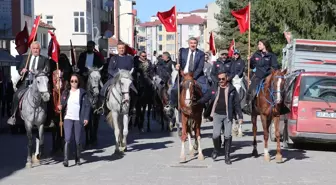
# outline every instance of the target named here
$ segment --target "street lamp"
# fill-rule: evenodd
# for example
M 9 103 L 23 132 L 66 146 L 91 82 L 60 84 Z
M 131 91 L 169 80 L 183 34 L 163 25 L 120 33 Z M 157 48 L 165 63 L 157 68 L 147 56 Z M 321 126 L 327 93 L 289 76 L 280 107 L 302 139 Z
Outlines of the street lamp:
M 118 32 L 117 37 L 119 41 L 120 39 L 120 16 L 125 15 L 135 15 L 132 13 L 121 13 L 123 14 L 119 14 L 117 17 L 118 21 Z

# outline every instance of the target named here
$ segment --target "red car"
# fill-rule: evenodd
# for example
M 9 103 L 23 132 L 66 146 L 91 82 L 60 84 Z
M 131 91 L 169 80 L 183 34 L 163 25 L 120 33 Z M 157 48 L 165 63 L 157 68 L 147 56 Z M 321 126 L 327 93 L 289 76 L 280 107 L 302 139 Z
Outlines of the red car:
M 291 109 L 290 113 L 284 116 L 284 124 L 282 132 L 283 139 L 286 144 L 291 140 L 294 144 L 307 141 L 318 142 L 336 142 L 336 72 L 308 72 L 300 71 L 290 76 L 286 80 L 287 86 L 285 96 L 285 105 Z

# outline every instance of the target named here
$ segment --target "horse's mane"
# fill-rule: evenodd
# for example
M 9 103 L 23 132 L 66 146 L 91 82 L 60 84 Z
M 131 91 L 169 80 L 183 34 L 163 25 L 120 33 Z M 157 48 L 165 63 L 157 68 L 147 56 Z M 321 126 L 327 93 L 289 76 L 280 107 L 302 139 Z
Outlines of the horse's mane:
M 112 84 L 110 85 L 114 86 L 122 79 L 120 78 L 124 78 L 128 79 L 133 80 L 132 76 L 128 70 L 124 70 L 122 69 L 118 71 L 118 72 L 112 80 Z

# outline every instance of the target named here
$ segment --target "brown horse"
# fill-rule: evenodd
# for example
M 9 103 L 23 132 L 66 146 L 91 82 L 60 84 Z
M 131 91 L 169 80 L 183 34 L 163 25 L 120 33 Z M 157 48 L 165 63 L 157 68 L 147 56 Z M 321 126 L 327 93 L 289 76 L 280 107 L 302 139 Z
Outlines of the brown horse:
M 196 104 L 196 101 L 200 99 L 202 95 L 201 88 L 197 85 L 195 79 L 194 81 L 192 72 L 186 74 L 182 74 L 183 78 L 182 85 L 182 90 L 179 99 L 180 107 L 182 118 L 182 133 L 181 140 L 182 144 L 181 153 L 181 157 L 180 155 L 181 161 L 179 162 L 186 162 L 186 158 L 185 153 L 184 144 L 188 136 L 189 148 L 190 154 L 193 154 L 193 149 L 198 151 L 198 160 L 205 160 L 202 151 L 200 142 L 201 140 L 201 133 L 200 135 L 202 118 L 203 105 L 199 104 Z M 195 144 L 192 148 L 191 140 L 191 136 L 193 130 L 195 134 Z
M 59 92 L 61 92 L 62 93 L 65 88 L 67 82 L 65 81 L 63 77 L 63 73 L 59 70 L 55 70 L 52 74 L 52 81 L 53 85 L 52 94 L 53 114 L 52 118 L 51 118 L 54 123 L 54 126 L 52 130 L 52 136 L 53 152 L 57 152 L 58 150 L 63 148 L 63 144 L 62 142 L 64 139 L 64 134 L 61 136 L 59 121 L 60 123 L 60 112 L 57 106 L 59 103 Z
M 266 78 L 262 85 L 258 86 L 258 95 L 253 102 L 252 116 L 251 116 L 253 127 L 253 150 L 252 154 L 254 157 L 258 157 L 257 144 L 256 140 L 257 128 L 257 116 L 260 115 L 262 123 L 264 134 L 264 157 L 265 161 L 270 161 L 270 156 L 268 150 L 269 127 L 274 119 L 277 144 L 277 148 L 276 161 L 280 163 L 282 161 L 282 157 L 280 145 L 280 134 L 279 129 L 280 113 L 283 103 L 283 92 L 285 81 L 284 76 L 288 70 L 285 69 L 284 71 L 278 70 L 272 70 L 272 73 L 268 76 Z

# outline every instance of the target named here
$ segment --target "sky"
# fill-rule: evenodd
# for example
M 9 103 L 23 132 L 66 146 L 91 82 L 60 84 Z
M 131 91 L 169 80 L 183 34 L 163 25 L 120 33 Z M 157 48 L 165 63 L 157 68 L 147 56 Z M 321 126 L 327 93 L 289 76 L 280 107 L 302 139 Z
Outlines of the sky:
M 141 22 L 145 22 L 149 21 L 151 16 L 156 14 L 159 11 L 167 11 L 172 7 L 175 5 L 178 12 L 188 12 L 197 9 L 205 8 L 206 4 L 210 2 L 214 2 L 216 0 L 136 0 L 136 3 L 135 7 L 137 10 L 137 16 L 140 20 Z

